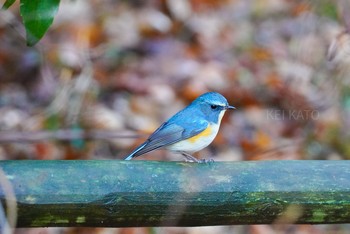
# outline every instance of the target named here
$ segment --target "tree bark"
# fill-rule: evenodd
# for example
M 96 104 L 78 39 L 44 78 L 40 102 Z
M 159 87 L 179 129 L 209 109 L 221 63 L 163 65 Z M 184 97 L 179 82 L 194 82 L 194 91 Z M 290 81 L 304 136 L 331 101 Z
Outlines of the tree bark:
M 244 224 L 297 223 L 319 224 L 324 223 L 350 223 L 350 161 L 269 161 L 193 163 L 175 162 L 100 160 L 102 161 L 0 161 L 0 167 L 4 175 L 0 182 L 0 199 L 8 215 L 16 208 L 17 227 L 43 227 L 54 226 L 75 227 L 79 226 L 90 227 L 166 226 L 198 226 Z

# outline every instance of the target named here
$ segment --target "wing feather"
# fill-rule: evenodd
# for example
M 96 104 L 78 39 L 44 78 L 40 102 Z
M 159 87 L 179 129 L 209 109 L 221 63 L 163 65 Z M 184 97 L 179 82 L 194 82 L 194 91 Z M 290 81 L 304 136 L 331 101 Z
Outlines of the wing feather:
M 163 147 L 173 144 L 196 135 L 206 129 L 208 123 L 204 122 L 189 123 L 185 124 L 189 127 L 185 128 L 179 125 L 172 122 L 165 122 L 142 144 L 135 150 L 126 158 L 128 160 L 132 158 L 136 157 L 154 150 Z

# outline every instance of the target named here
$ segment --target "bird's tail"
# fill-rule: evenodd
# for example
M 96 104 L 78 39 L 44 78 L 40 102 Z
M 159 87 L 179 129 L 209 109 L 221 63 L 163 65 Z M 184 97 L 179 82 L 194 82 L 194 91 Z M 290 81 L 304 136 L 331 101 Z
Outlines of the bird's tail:
M 142 154 L 138 154 L 139 151 L 144 148 L 146 144 L 145 143 L 141 145 L 135 149 L 132 153 L 127 156 L 124 160 L 131 160 L 131 159 L 140 155 Z
M 131 154 L 127 156 L 124 160 L 131 160 L 134 156 L 135 155 Z

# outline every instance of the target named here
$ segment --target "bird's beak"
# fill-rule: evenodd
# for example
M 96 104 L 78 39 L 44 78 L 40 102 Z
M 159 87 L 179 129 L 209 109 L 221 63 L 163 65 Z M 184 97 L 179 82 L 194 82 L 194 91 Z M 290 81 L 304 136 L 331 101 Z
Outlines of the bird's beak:
M 233 106 L 227 106 L 226 109 L 237 109 Z

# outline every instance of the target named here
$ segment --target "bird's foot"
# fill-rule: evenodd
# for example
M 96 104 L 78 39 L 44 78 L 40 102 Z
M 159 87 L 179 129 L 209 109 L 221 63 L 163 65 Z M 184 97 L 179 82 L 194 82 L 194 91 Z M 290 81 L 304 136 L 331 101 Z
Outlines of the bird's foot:
M 199 163 L 201 161 L 197 159 L 191 155 L 185 152 L 181 152 L 181 154 L 187 159 L 184 161 L 189 162 L 195 162 Z
M 211 163 L 215 161 L 212 158 L 208 159 L 201 159 L 199 160 L 191 155 L 185 152 L 181 152 L 181 154 L 187 159 L 184 161 L 189 162 L 204 163 Z
M 214 161 L 215 160 L 211 158 L 209 159 L 202 159 L 198 160 L 199 162 L 197 163 L 213 163 Z

